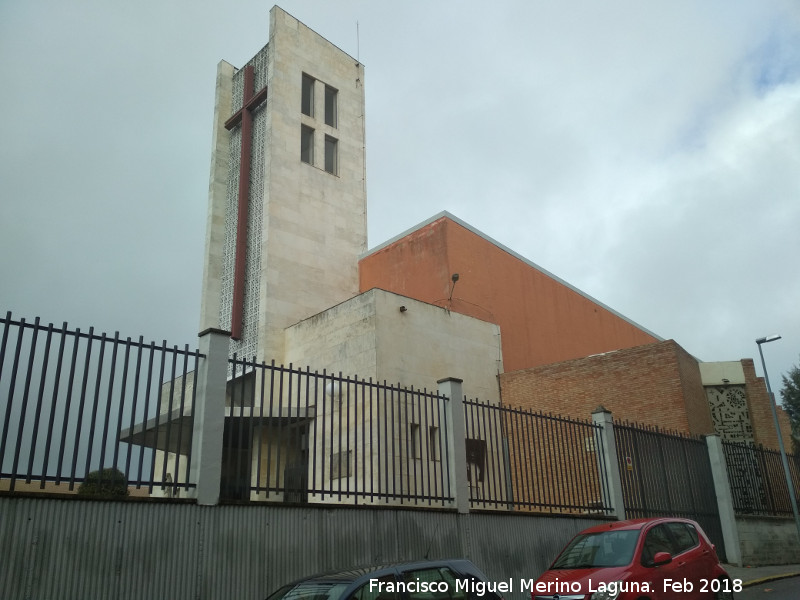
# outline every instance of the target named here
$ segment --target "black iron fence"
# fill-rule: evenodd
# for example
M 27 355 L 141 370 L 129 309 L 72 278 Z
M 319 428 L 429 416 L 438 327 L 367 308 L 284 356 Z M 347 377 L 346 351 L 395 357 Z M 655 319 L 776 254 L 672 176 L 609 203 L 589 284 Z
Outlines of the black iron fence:
M 672 432 L 664 432 L 656 427 L 616 423 L 614 429 L 625 508 L 628 518 L 674 516 L 689 518 L 698 522 L 717 548 L 720 558 L 724 560 L 724 543 L 707 444 L 703 438 Z
M 612 510 L 601 426 L 590 422 L 473 400 L 463 399 L 465 431 L 453 432 L 447 399 L 435 392 L 233 357 L 229 362 L 229 379 L 226 391 L 220 497 L 228 501 L 281 501 L 286 502 L 453 506 L 460 474 L 454 471 L 454 444 L 465 444 L 469 499 L 471 508 L 571 514 L 610 514 Z M 10 312 L 3 318 L 0 345 L 0 489 L 66 492 L 120 484 L 128 494 L 184 497 L 194 484 L 190 481 L 196 378 L 202 355 L 188 349 L 87 331 L 12 319 Z M 696 518 L 714 538 L 718 518 L 707 450 L 703 441 L 627 424 L 614 426 L 626 509 L 630 516 L 684 515 Z M 778 475 L 779 460 L 767 451 L 726 446 L 737 511 L 764 514 L 787 514 L 785 482 Z
M 230 361 L 225 407 L 220 495 L 224 501 L 266 501 L 402 505 L 452 507 L 461 473 L 454 473 L 454 444 L 465 444 L 470 503 L 473 508 L 576 514 L 610 512 L 600 430 L 591 423 L 469 400 L 464 400 L 465 431 L 453 432 L 447 399 L 435 392 L 288 367 L 235 358 Z M 95 492 L 158 496 L 185 496 L 194 485 L 190 479 L 197 370 L 204 357 L 197 351 L 103 334 L 21 319 L 3 318 L 0 345 L 0 491 Z
M 728 474 L 735 513 L 743 515 L 789 516 L 793 514 L 785 471 L 779 451 L 745 443 L 723 442 Z M 800 494 L 800 457 L 787 453 L 787 460 L 796 496 Z
M 222 496 L 227 500 L 269 500 L 305 502 L 447 506 L 455 499 L 450 478 L 451 461 L 445 424 L 443 397 L 432 391 L 411 389 L 338 375 L 314 372 L 233 357 L 231 367 L 236 376 L 229 382 L 223 454 Z
M 95 493 L 172 495 L 190 486 L 188 475 L 191 458 L 191 413 L 195 367 L 200 356 L 196 351 L 136 340 L 87 331 L 69 329 L 66 322 L 60 327 L 13 318 L 10 312 L 0 319 L 3 334 L 0 343 L 0 454 L 0 490 Z
M 607 474 L 604 458 L 603 439 L 600 426 L 591 422 L 540 413 L 522 409 L 465 399 L 467 459 L 471 506 L 475 508 L 505 508 L 524 511 L 570 514 L 606 514 L 611 512 Z

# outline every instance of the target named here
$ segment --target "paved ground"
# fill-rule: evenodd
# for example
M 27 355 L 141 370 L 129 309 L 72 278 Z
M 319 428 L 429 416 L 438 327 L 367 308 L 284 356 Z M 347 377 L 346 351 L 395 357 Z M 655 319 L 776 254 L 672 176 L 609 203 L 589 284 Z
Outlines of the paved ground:
M 800 576 L 800 564 L 790 564 L 788 565 L 783 565 L 756 567 L 738 567 L 731 565 L 723 565 L 726 570 L 732 579 L 742 579 L 744 586 L 758 585 L 763 582 L 795 576 Z
M 735 600 L 796 600 L 800 594 L 800 577 L 790 577 L 790 578 L 768 581 L 744 587 L 742 591 L 734 594 Z

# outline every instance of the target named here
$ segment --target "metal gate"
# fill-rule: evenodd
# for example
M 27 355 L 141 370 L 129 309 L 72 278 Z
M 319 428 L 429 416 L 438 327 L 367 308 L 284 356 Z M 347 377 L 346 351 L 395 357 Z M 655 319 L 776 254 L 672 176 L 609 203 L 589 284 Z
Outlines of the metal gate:
M 684 517 L 697 521 L 716 547 L 720 560 L 726 561 L 725 550 L 708 449 L 704 440 L 677 434 L 669 434 L 653 429 L 629 425 L 615 424 L 614 430 L 627 518 L 636 518 L 670 516 Z

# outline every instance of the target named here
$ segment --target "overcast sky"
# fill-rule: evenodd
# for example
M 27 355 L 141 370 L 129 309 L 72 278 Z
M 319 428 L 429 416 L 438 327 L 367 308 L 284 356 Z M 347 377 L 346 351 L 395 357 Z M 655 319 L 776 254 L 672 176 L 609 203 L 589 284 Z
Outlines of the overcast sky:
M 374 247 L 444 209 L 664 338 L 673 339 L 702 361 L 753 359 L 762 373 L 755 338 L 777 332 L 784 339 L 764 346 L 772 385 L 777 394 L 781 375 L 800 361 L 800 4 L 796 0 L 616 2 L 503 0 L 485 3 L 456 1 L 284 0 L 281 7 L 366 65 L 369 246 Z M 208 1 L 0 0 L 0 311 L 76 327 L 195 346 L 198 327 L 216 64 L 221 58 L 239 67 L 267 42 L 271 3 L 248 0 Z

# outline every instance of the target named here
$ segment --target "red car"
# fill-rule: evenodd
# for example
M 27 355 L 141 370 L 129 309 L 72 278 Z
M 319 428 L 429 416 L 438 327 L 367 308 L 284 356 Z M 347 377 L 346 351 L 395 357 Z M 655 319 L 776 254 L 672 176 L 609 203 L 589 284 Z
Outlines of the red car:
M 681 600 L 732 599 L 734 591 L 741 591 L 741 581 L 731 580 L 720 564 L 714 547 L 696 522 L 679 518 L 659 518 L 623 521 L 595 526 L 585 530 L 572 539 L 546 572 L 537 579 L 531 592 L 532 600 Z

